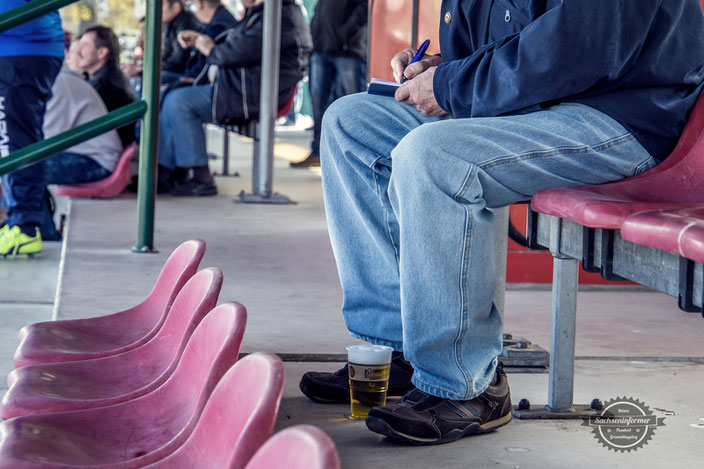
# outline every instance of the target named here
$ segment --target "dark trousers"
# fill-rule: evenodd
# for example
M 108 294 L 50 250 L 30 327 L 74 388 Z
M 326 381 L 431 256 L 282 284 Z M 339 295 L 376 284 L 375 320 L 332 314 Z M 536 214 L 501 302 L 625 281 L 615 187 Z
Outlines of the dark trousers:
M 331 57 L 315 53 L 311 57 L 311 66 L 309 79 L 314 121 L 314 137 L 311 147 L 312 153 L 319 154 L 321 127 L 323 116 L 329 105 L 338 98 L 346 95 L 363 91 L 365 87 L 366 64 L 363 59 L 354 57 L 345 57 L 341 56 Z
M 0 57 L 0 157 L 5 157 L 17 150 L 43 139 L 42 125 L 47 102 L 51 96 L 51 88 L 61 68 L 62 59 L 48 56 L 18 56 L 16 57 Z M 43 161 L 2 176 L 3 200 L 7 202 L 8 215 L 7 225 L 34 225 L 38 226 L 42 223 L 45 185 L 44 166 Z

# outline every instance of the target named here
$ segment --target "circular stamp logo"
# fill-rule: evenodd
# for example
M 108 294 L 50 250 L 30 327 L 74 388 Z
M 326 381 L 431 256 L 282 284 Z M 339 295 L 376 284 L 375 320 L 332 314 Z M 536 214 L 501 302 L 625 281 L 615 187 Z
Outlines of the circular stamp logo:
M 656 428 L 665 425 L 664 421 L 665 417 L 657 418 L 648 406 L 636 399 L 625 397 L 619 397 L 605 402 L 600 414 L 584 418 L 582 425 L 592 427 L 596 439 L 604 446 L 617 452 L 627 452 L 634 451 L 642 447 L 651 439 Z

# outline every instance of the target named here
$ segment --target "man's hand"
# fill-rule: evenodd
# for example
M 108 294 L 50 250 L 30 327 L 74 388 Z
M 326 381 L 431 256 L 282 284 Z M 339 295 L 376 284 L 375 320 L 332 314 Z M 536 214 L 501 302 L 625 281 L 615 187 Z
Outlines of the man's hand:
M 425 55 L 422 59 L 415 63 L 411 64 L 416 52 L 416 50 L 408 48 L 395 55 L 391 61 L 391 65 L 394 77 L 397 82 L 400 82 L 402 76 L 405 72 L 405 77 L 409 80 L 419 75 L 429 68 L 439 65 L 442 61 L 441 55 L 433 55 L 431 56 Z
M 413 80 L 409 80 L 398 89 L 395 94 L 395 99 L 401 102 L 405 102 L 412 105 L 422 113 L 427 116 L 440 116 L 448 113 L 439 106 L 436 100 L 433 89 L 433 79 L 435 71 L 437 67 L 433 66 L 416 76 Z
M 242 2 L 241 2 L 244 8 L 249 8 L 258 4 L 263 3 L 264 0 L 242 0 Z
M 138 76 L 142 73 L 142 67 L 134 63 L 126 63 L 121 65 L 121 68 L 123 72 L 128 78 L 132 78 Z
M 180 77 L 179 80 L 179 82 L 183 83 L 192 84 L 195 82 L 195 78 L 189 77 Z
M 178 33 L 177 39 L 180 46 L 185 49 L 195 47 L 196 41 L 201 34 L 196 31 L 190 30 L 183 30 Z

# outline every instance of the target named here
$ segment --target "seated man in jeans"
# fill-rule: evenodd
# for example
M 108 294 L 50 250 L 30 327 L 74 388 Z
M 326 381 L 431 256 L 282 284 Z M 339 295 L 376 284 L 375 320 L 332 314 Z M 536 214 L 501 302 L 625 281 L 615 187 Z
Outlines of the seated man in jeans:
M 404 50 L 391 63 L 397 80 L 403 72 L 409 80 L 396 91 L 396 99 L 362 93 L 339 99 L 328 109 L 323 124 L 321 155 L 324 194 L 331 238 L 344 294 L 342 310 L 351 335 L 373 343 L 392 346 L 397 352 L 391 367 L 391 394 L 405 394 L 398 403 L 372 409 L 365 423 L 371 430 L 408 444 L 436 444 L 495 429 L 511 421 L 509 386 L 498 357 L 502 350 L 502 320 L 494 304 L 493 219 L 490 209 L 529 199 L 537 191 L 551 187 L 604 183 L 630 177 L 653 167 L 673 150 L 704 81 L 704 21 L 699 0 L 520 0 L 445 0 L 439 30 L 441 53 L 409 66 L 414 50 Z M 303 392 L 317 402 L 342 402 L 349 398 L 345 368 L 336 373 L 306 373 L 300 383 Z
M 43 161 L 45 184 L 72 184 L 89 182 L 105 179 L 113 172 L 123 148 L 118 133 L 113 130 L 68 149 L 64 152 L 53 156 Z M 57 77 L 52 89 L 53 97 L 47 104 L 43 128 L 46 139 L 108 114 L 107 110 L 101 98 L 92 86 L 77 72 L 64 67 Z M 41 226 L 42 237 L 46 240 L 59 239 L 48 207 L 45 201 L 44 220 Z
M 212 122 L 233 125 L 258 117 L 261 74 L 263 11 L 262 0 L 244 0 L 243 5 L 247 7 L 243 19 L 233 25 L 222 42 L 215 44 L 211 37 L 192 31 L 184 31 L 178 36 L 184 47 L 195 47 L 205 56 L 207 65 L 217 65 L 213 84 L 176 89 L 168 93 L 164 100 L 160 116 L 159 143 L 159 190 L 163 192 L 170 189 L 176 169 L 193 171 L 192 177 L 170 191 L 175 196 L 211 196 L 218 192 L 209 169 L 204 129 L 201 124 Z M 283 0 L 282 12 L 279 84 L 279 106 L 286 102 L 298 82 L 305 74 L 312 45 L 309 32 L 300 6 L 293 0 Z

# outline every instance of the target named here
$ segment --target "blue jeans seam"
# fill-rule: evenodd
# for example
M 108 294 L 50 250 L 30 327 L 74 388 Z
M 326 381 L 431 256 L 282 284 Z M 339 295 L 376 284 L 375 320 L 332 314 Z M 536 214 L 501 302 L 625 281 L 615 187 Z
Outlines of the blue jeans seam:
M 572 154 L 586 154 L 595 151 L 606 150 L 613 147 L 630 141 L 635 138 L 629 133 L 628 133 L 594 145 L 586 145 L 578 147 L 560 147 L 537 151 L 533 151 L 516 155 L 503 155 L 478 166 L 482 169 L 486 169 L 504 164 L 512 163 L 518 161 L 522 161 L 534 158 L 547 158 Z
M 455 340 L 455 359 L 457 367 L 462 374 L 467 384 L 467 393 L 471 394 L 474 378 L 467 370 L 462 359 L 462 349 L 463 339 L 466 334 L 468 327 L 467 321 L 469 310 L 468 292 L 466 288 L 469 259 L 469 252 L 472 241 L 472 218 L 469 210 L 466 205 L 462 204 L 465 211 L 465 232 L 461 266 L 460 281 L 461 308 L 458 334 Z M 469 182 L 474 179 L 473 175 L 477 173 L 479 167 L 471 165 L 460 187 L 452 198 L 459 203 L 460 195 L 466 190 Z
M 382 208 L 385 212 L 384 214 L 386 229 L 386 233 L 388 237 L 389 241 L 393 248 L 396 262 L 398 264 L 400 260 L 400 255 L 398 247 L 393 238 L 390 221 L 390 210 L 382 204 Z M 389 198 L 385 191 L 382 195 L 381 185 L 379 182 L 379 173 L 374 169 L 382 157 L 378 157 L 371 163 L 370 167 L 374 176 L 376 187 L 377 196 L 380 201 L 384 198 Z

